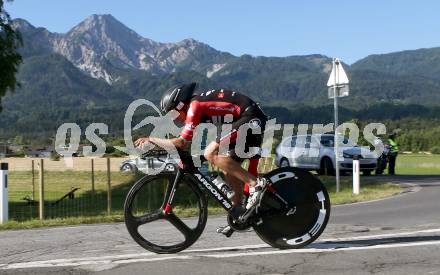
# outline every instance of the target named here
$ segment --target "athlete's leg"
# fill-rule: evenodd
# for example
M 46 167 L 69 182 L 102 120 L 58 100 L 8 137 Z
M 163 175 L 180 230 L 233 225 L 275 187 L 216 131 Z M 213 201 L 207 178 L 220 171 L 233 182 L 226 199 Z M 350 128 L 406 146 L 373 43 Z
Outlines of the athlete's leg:
M 253 135 L 251 128 L 246 128 L 247 133 L 240 133 L 240 126 L 254 122 L 250 127 L 260 127 L 261 133 L 263 133 L 266 121 L 266 117 L 259 107 L 256 105 L 252 107 L 254 111 L 245 112 L 241 118 L 232 123 L 232 131 L 228 134 L 222 137 L 216 142 L 211 142 L 205 149 L 205 153 L 204 155 L 207 160 L 217 166 L 233 178 L 230 182 L 231 186 L 235 190 L 240 190 L 240 195 L 242 195 L 242 189 L 245 182 L 249 183 L 249 187 L 255 187 L 257 184 L 256 177 L 241 167 L 241 163 L 235 160 L 235 158 L 240 159 L 239 157 L 235 155 L 236 143 L 238 135 L 246 134 L 246 140 L 245 144 L 249 147 L 260 147 L 262 142 L 262 134 L 257 135 Z M 224 144 L 229 140 L 229 148 L 228 155 L 223 154 L 219 154 L 220 144 Z
M 204 156 L 208 161 L 212 163 L 231 176 L 234 177 L 240 181 L 241 187 L 244 182 L 248 182 L 251 187 L 256 186 L 256 177 L 251 174 L 241 167 L 241 164 L 230 157 L 225 155 L 219 155 L 219 149 L 220 145 L 216 142 L 212 142 L 205 148 Z M 240 186 L 231 186 L 234 190 L 240 188 Z M 231 185 L 235 184 L 231 182 Z
M 243 193 L 244 185 L 242 181 L 229 173 L 225 171 L 223 171 L 224 174 L 226 178 L 227 183 L 229 184 L 234 192 L 234 196 L 231 199 L 233 205 L 237 205 L 242 203 L 243 199 Z

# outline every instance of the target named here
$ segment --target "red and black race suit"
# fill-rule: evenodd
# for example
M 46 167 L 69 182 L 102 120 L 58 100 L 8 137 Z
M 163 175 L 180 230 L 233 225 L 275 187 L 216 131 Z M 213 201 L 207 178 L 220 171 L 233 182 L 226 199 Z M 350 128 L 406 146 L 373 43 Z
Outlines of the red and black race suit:
M 244 160 L 236 156 L 235 151 L 236 141 L 238 137 L 238 130 L 241 125 L 248 123 L 251 128 L 257 126 L 261 127 L 261 134 L 252 134 L 252 130 L 248 129 L 246 137 L 246 145 L 245 152 L 248 152 L 248 147 L 260 147 L 262 142 L 264 129 L 267 119 L 267 117 L 256 103 L 246 96 L 234 91 L 221 89 L 223 90 L 211 90 L 196 96 L 192 99 L 188 110 L 184 128 L 181 133 L 181 137 L 189 141 L 192 139 L 195 128 L 201 123 L 212 123 L 220 129 L 222 124 L 227 123 L 232 123 L 232 132 L 225 135 L 224 132 L 222 138 L 218 132 L 217 141 L 222 143 L 229 140 L 229 148 L 228 155 L 239 161 Z

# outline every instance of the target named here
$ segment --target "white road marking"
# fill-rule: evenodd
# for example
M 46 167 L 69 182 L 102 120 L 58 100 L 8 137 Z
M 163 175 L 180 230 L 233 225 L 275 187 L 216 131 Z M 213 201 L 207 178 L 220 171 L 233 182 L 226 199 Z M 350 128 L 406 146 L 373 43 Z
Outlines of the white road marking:
M 276 255 L 300 253 L 312 253 L 333 252 L 357 250 L 365 250 L 390 248 L 424 246 L 435 245 L 440 245 L 440 241 L 428 241 L 426 242 L 419 242 L 400 244 L 385 244 L 369 246 L 357 247 L 334 248 L 322 249 L 313 249 L 315 248 L 307 249 L 283 250 L 249 252 L 217 254 L 197 254 L 193 256 L 182 255 L 170 256 L 161 256 L 153 258 L 142 258 L 118 260 L 114 261 L 108 260 L 99 260 L 95 261 L 91 260 L 85 261 L 75 261 L 67 260 L 63 262 L 59 260 L 56 262 L 54 261 L 38 262 L 16 263 L 3 266 L 0 269 L 18 269 L 52 267 L 65 267 L 114 264 L 112 265 L 145 262 L 152 262 L 168 260 L 188 260 L 206 257 L 213 258 L 225 258 L 249 256 Z
M 440 241 L 421 241 L 421 242 L 386 244 L 380 244 L 368 246 L 343 247 L 337 248 L 332 247 L 326 248 L 307 248 L 291 250 L 250 251 L 243 251 L 246 250 L 264 248 L 270 248 L 270 246 L 264 244 L 237 246 L 187 250 L 181 254 L 163 256 L 153 253 L 146 253 L 130 254 L 107 256 L 69 259 L 61 259 L 42 261 L 27 262 L 7 264 L 0 264 L 0 269 L 12 269 L 31 268 L 54 267 L 83 266 L 98 265 L 113 265 L 142 262 L 151 262 L 167 260 L 181 260 L 196 259 L 201 257 L 222 258 L 226 258 L 242 256 L 273 255 L 299 253 L 316 253 L 374 249 L 387 248 L 392 248 L 433 245 L 440 245 Z M 408 232 L 392 233 L 388 234 L 372 235 L 342 238 L 324 239 L 314 244 L 324 244 L 327 242 L 341 242 L 357 240 L 375 240 L 388 237 L 408 236 L 412 235 L 434 233 L 440 233 L 440 228 L 436 229 L 431 229 Z M 227 252 L 223 254 L 214 254 L 208 252 Z M 193 255 L 181 255 L 184 253 L 196 253 Z M 238 250 L 243 252 L 234 252 L 230 250 Z
M 204 252 L 220 251 L 237 250 L 246 250 L 251 249 L 266 248 L 270 248 L 270 246 L 266 244 L 258 244 L 254 245 L 246 245 L 240 246 L 220 247 L 215 248 L 199 249 L 189 249 L 184 251 L 184 253 Z
M 34 262 L 20 263 L 10 264 L 4 267 L 1 267 L 0 269 L 21 269 L 32 268 L 55 267 L 65 267 L 94 265 L 121 264 L 140 262 L 147 262 L 168 260 L 183 259 L 191 259 L 195 257 L 189 256 L 180 256 L 168 256 L 153 258 L 147 258 L 129 259 L 112 261 L 110 260 L 102 260 L 94 261 L 90 260 L 88 261 L 68 262 L 50 263 L 50 261 L 42 262 Z
M 221 254 L 215 255 L 198 255 L 201 257 L 224 258 L 243 256 L 273 255 L 285 254 L 302 253 L 311 253 L 330 252 L 334 252 L 356 250 L 367 250 L 383 248 L 409 247 L 419 246 L 436 245 L 440 245 L 440 241 L 429 241 L 425 242 L 415 242 L 411 243 L 391 244 L 385 244 L 369 246 L 357 247 L 332 248 L 326 249 L 306 249 L 284 250 L 268 251 L 254 252 L 234 253 L 230 253 L 222 255 Z

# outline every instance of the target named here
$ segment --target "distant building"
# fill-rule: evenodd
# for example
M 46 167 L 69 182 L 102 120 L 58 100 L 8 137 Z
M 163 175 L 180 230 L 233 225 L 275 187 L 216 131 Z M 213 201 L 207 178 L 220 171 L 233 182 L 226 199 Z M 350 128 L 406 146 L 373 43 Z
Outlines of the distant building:
M 20 152 L 24 150 L 25 146 L 23 145 L 10 144 L 9 147 L 9 149 L 11 153 L 15 153 Z
M 25 157 L 33 157 L 46 158 L 50 158 L 52 154 L 55 151 L 50 147 L 52 146 L 35 146 L 33 147 L 26 147 L 25 150 Z
M 4 154 L 2 155 L 6 155 L 10 152 L 9 145 L 9 144 L 4 143 L 0 143 L 0 153 Z
M 4 157 L 9 155 L 14 154 L 23 150 L 24 146 L 23 145 L 19 145 L 8 143 L 0 143 L 0 154 Z

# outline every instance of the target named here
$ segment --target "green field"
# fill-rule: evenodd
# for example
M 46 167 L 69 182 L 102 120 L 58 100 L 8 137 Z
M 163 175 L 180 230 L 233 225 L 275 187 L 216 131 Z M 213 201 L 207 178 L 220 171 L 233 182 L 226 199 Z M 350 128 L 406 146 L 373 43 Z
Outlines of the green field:
M 396 174 L 405 175 L 440 175 L 440 155 L 412 154 L 399 154 L 397 158 L 396 169 Z
M 45 216 L 47 220 L 43 222 L 38 221 L 38 204 L 30 204 L 22 199 L 26 196 L 32 197 L 32 174 L 28 172 L 9 172 L 9 179 L 10 219 L 14 221 L 0 226 L 0 229 L 25 228 L 60 225 L 118 221 L 122 221 L 123 205 L 128 190 L 139 176 L 129 173 L 111 172 L 112 190 L 112 210 L 111 215 L 107 217 L 107 176 L 105 172 L 96 172 L 95 179 L 95 193 L 91 189 L 91 176 L 90 172 L 65 171 L 61 172 L 45 172 Z M 321 179 L 327 187 L 333 204 L 338 204 L 369 200 L 391 196 L 401 191 L 399 186 L 386 183 L 378 183 L 372 178 L 362 178 L 361 194 L 356 196 L 352 194 L 351 177 L 342 177 L 341 186 L 341 192 L 335 194 L 335 177 L 322 177 Z M 195 212 L 191 205 L 190 198 L 184 194 L 176 194 L 176 198 L 185 206 L 175 209 L 181 216 L 190 216 Z M 79 188 L 73 199 L 67 198 L 55 205 L 53 204 L 65 194 L 70 191 L 72 187 Z M 216 202 L 211 200 L 209 214 L 215 214 L 224 213 L 223 209 L 218 206 Z M 156 196 L 157 192 L 150 192 L 154 196 L 149 195 L 142 201 L 153 201 L 153 203 L 160 201 L 160 195 Z M 38 201 L 38 177 L 36 177 L 35 200 Z

